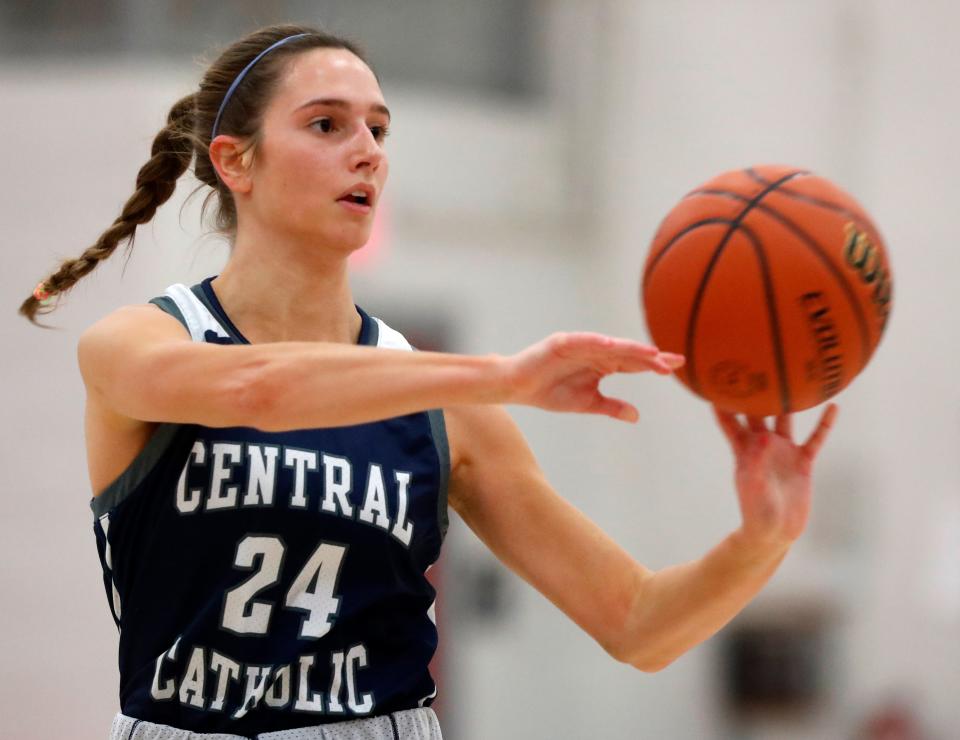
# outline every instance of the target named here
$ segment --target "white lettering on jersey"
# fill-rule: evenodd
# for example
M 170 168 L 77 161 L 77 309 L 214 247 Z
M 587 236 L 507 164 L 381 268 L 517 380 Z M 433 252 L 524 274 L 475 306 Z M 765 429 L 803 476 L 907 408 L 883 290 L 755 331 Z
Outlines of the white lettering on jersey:
M 309 671 L 315 660 L 315 655 L 301 655 L 299 659 L 298 682 L 298 696 L 293 708 L 294 711 L 317 713 L 323 713 L 323 696 L 321 692 L 309 691 Z
M 279 450 L 278 446 L 249 444 L 247 448 L 247 455 L 249 463 L 249 474 L 246 491 L 242 502 L 243 506 L 273 506 L 277 471 L 277 461 Z
M 413 523 L 407 520 L 407 515 L 408 497 L 407 490 L 411 477 L 411 473 L 403 471 L 395 471 L 394 475 L 397 486 L 397 496 L 398 506 L 397 519 L 390 533 L 406 546 L 409 547 L 413 533 Z
M 210 648 L 193 645 L 180 681 L 175 677 L 161 678 L 161 671 L 166 662 L 175 662 L 180 641 L 179 636 L 170 649 L 157 658 L 151 695 L 155 701 L 166 701 L 177 697 L 182 705 L 203 709 L 207 702 L 206 688 L 213 689 L 213 684 L 206 685 L 207 671 L 216 678 L 216 689 L 208 709 L 215 712 L 232 711 L 231 718 L 240 719 L 260 707 L 317 714 L 342 715 L 350 714 L 369 715 L 377 703 L 372 692 L 358 692 L 357 677 L 360 670 L 369 666 L 365 644 L 356 644 L 347 651 L 338 651 L 330 653 L 331 677 L 328 702 L 321 691 L 313 690 L 310 684 L 310 673 L 320 655 L 314 654 L 298 655 L 297 664 L 269 665 L 243 664 Z M 244 688 L 239 706 L 228 698 L 231 685 L 242 683 Z M 296 699 L 290 707 L 293 691 L 294 671 L 296 671 Z
M 240 677 L 241 665 L 235 661 L 212 650 L 210 661 L 210 670 L 217 674 L 216 698 L 211 702 L 209 709 L 213 711 L 223 711 L 229 681 L 238 682 Z
M 238 719 L 244 716 L 260 702 L 265 692 L 268 679 L 272 670 L 273 666 L 262 666 L 246 665 L 245 669 L 246 675 L 246 688 L 244 698 L 240 708 L 230 716 L 234 719 Z
M 205 650 L 200 647 L 194 647 L 190 659 L 179 688 L 179 699 L 181 704 L 188 704 L 197 708 L 203 709 L 205 705 L 204 688 L 206 671 Z
M 324 472 L 324 495 L 321 506 L 322 510 L 332 513 L 337 513 L 338 507 L 341 516 L 348 518 L 353 518 L 354 512 L 348 497 L 352 486 L 352 468 L 349 460 L 345 458 L 327 454 L 322 454 L 322 461 Z
M 203 493 L 201 489 L 191 489 L 187 494 L 186 487 L 187 472 L 192 460 L 193 464 L 204 465 L 206 457 L 206 447 L 202 440 L 196 440 L 193 445 L 180 476 L 177 490 L 176 505 L 179 513 L 191 513 L 197 510 Z
M 161 688 L 160 683 L 160 673 L 162 664 L 165 659 L 176 660 L 176 652 L 180 640 L 179 636 L 169 650 L 159 656 L 156 661 L 155 671 L 151 689 L 151 697 L 157 701 L 165 701 L 172 698 L 176 690 L 175 681 L 172 679 L 168 679 Z
M 359 514 L 359 520 L 374 524 L 385 530 L 389 530 L 390 522 L 387 512 L 386 501 L 382 469 L 378 463 L 371 463 L 369 471 L 363 507 Z
M 282 709 L 290 702 L 291 669 L 291 665 L 284 665 L 274 672 L 270 688 L 265 698 L 267 706 L 277 709 Z
M 362 644 L 352 646 L 345 659 L 346 668 L 347 700 L 349 709 L 356 714 L 367 714 L 374 708 L 373 693 L 367 692 L 358 697 L 355 679 L 357 669 L 365 667 L 367 663 L 366 647 Z
M 305 485 L 306 470 L 317 471 L 317 451 L 286 447 L 285 452 L 284 466 L 294 469 L 294 485 L 290 500 L 290 506 L 294 508 L 306 508 L 307 502 L 304 491 Z
M 278 462 L 282 460 L 283 467 L 292 470 L 292 484 L 286 502 L 291 509 L 306 510 L 312 506 L 323 513 L 374 526 L 390 534 L 406 548 L 411 546 L 415 530 L 411 509 L 412 472 L 387 469 L 393 476 L 388 490 L 383 467 L 380 463 L 370 463 L 365 480 L 354 475 L 354 466 L 349 458 L 315 450 L 275 445 L 219 441 L 210 443 L 209 451 L 203 440 L 196 440 L 178 481 L 175 504 L 179 514 L 192 514 L 201 510 L 210 511 L 244 508 L 271 507 L 277 505 Z M 190 466 L 207 468 L 196 475 L 208 474 L 208 488 L 187 488 Z M 232 479 L 236 465 L 246 469 L 246 481 Z M 313 481 L 307 473 L 319 471 L 321 464 L 323 468 L 322 480 Z M 359 499 L 363 491 L 362 506 Z
M 331 683 L 329 691 L 329 699 L 328 714 L 342 714 L 345 710 L 340 700 L 340 696 L 342 689 L 345 658 L 343 651 L 337 651 L 331 654 L 332 675 L 331 676 Z
M 227 486 L 224 490 L 224 483 L 230 482 L 231 468 L 240 464 L 242 457 L 242 446 L 237 443 L 214 442 L 212 446 L 212 467 L 210 489 L 205 506 L 205 510 L 214 510 L 236 508 L 239 489 L 237 485 Z

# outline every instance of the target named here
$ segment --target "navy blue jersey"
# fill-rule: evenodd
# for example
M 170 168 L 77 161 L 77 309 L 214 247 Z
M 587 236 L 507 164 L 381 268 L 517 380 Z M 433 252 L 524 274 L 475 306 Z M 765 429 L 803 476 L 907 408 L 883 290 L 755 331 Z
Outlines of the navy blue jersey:
M 159 424 L 145 449 L 91 504 L 107 595 L 119 630 L 120 710 L 128 716 L 199 732 L 224 732 L 245 735 L 327 723 L 429 705 L 437 692 L 427 667 L 438 641 L 433 609 L 435 593 L 424 573 L 438 558 L 447 522 L 446 491 L 450 463 L 441 410 L 346 427 L 269 432 L 249 427 L 213 428 L 195 424 Z M 178 283 L 150 302 L 180 319 L 195 341 L 235 344 L 248 343 L 223 311 L 208 279 L 190 288 Z M 358 308 L 363 323 L 359 344 L 402 349 L 411 348 L 400 334 Z

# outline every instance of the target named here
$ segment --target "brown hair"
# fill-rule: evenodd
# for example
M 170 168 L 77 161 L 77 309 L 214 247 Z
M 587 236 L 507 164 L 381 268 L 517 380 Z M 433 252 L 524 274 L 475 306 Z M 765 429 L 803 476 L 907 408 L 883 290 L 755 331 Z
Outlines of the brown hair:
M 229 46 L 208 68 L 197 90 L 178 100 L 169 111 L 166 125 L 154 138 L 150 158 L 137 175 L 135 192 L 126 202 L 120 215 L 98 240 L 77 258 L 64 260 L 56 271 L 40 283 L 34 293 L 21 304 L 18 312 L 40 327 L 34 316 L 51 312 L 57 304 L 45 305 L 35 294 L 60 296 L 114 252 L 121 241 L 128 240 L 127 250 L 132 249 L 136 227 L 152 219 L 158 207 L 170 198 L 180 177 L 193 163 L 196 177 L 204 186 L 212 188 L 203 205 L 203 214 L 213 198 L 215 231 L 235 237 L 237 218 L 235 203 L 229 188 L 221 182 L 208 156 L 214 122 L 227 90 L 244 68 L 260 53 L 279 40 L 297 34 L 307 34 L 283 44 L 266 55 L 249 70 L 230 98 L 220 118 L 217 133 L 227 133 L 245 139 L 244 155 L 253 154 L 261 135 L 262 116 L 290 59 L 303 51 L 318 48 L 345 49 L 366 62 L 364 56 L 352 42 L 314 28 L 295 25 L 275 25 L 259 29 Z

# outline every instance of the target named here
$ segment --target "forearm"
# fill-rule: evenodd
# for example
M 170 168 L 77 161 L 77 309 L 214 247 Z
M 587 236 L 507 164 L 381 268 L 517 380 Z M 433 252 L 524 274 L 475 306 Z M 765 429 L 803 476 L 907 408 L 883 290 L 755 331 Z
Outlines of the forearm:
M 504 402 L 508 400 L 503 370 L 503 359 L 495 355 L 479 356 L 366 348 L 327 343 L 284 342 L 249 347 L 248 357 L 244 358 L 252 416 L 261 428 L 278 431 L 298 428 L 340 426 L 369 422 L 424 410 L 458 404 Z
M 773 574 L 786 555 L 787 549 L 783 547 L 758 549 L 745 544 L 739 530 L 726 538 L 703 557 L 695 561 L 665 568 L 655 572 L 646 578 L 634 601 L 622 637 L 620 656 L 624 661 L 644 670 L 659 670 L 690 649 L 713 635 L 733 618 L 760 590 Z

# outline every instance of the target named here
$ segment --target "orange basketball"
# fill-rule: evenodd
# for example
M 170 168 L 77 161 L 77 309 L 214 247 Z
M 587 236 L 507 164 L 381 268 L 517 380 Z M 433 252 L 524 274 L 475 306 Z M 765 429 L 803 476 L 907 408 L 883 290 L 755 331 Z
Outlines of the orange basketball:
M 726 410 L 761 416 L 797 411 L 820 404 L 842 390 L 865 367 L 881 338 L 891 310 L 892 274 L 882 239 L 867 213 L 852 197 L 832 183 L 807 171 L 784 166 L 760 166 L 724 173 L 689 193 L 663 220 L 653 240 L 643 272 L 641 290 L 647 323 L 654 343 L 663 350 L 685 354 L 687 364 L 676 374 L 693 392 Z

